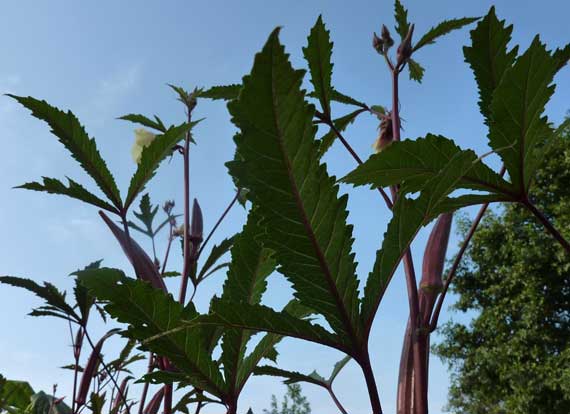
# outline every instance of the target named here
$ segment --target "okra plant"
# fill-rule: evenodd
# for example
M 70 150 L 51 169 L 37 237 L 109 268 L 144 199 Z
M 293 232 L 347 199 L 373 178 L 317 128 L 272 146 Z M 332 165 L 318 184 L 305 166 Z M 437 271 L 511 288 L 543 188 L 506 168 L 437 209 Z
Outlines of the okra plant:
M 125 327 L 120 333 L 150 355 L 143 393 L 136 401 L 140 413 L 184 411 L 199 413 L 206 404 L 221 404 L 228 414 L 237 414 L 240 395 L 252 375 L 282 376 L 287 383 L 306 382 L 325 388 L 341 413 L 350 413 L 333 391 L 333 380 L 351 359 L 361 368 L 373 414 L 382 414 L 381 396 L 390 391 L 377 389 L 369 342 L 372 326 L 385 292 L 399 264 L 403 261 L 410 315 L 402 347 L 397 400 L 398 414 L 427 414 L 430 334 L 435 330 L 448 289 L 465 250 L 490 203 L 519 203 L 528 209 L 569 254 L 570 244 L 560 230 L 535 206 L 529 191 L 554 131 L 543 111 L 554 91 L 553 79 L 570 59 L 570 46 L 550 52 L 537 35 L 525 52 L 509 45 L 513 28 L 497 18 L 493 7 L 485 16 L 442 21 L 419 37 L 401 1 L 395 0 L 395 32 L 383 25 L 372 37 L 373 52 L 384 62 L 391 76 L 392 100 L 384 105 L 369 105 L 338 91 L 332 84 L 332 40 L 321 16 L 311 30 L 303 54 L 309 70 L 293 69 L 276 28 L 254 59 L 251 71 L 239 84 L 189 91 L 172 86 L 187 112 L 187 119 L 181 125 L 166 127 L 160 118 L 131 114 L 122 118 L 155 131 L 139 130 L 133 154 L 139 164 L 124 197 L 100 154 L 75 116 L 30 97 L 11 96 L 50 126 L 53 133 L 97 184 L 102 194 L 97 196 L 72 179 L 67 185 L 50 177 L 21 187 L 68 196 L 95 206 L 132 265 L 135 277 L 126 275 L 131 272 L 92 265 L 75 273 L 79 290 Z M 498 172 L 485 163 L 485 156 L 457 146 L 453 139 L 433 133 L 414 139 L 401 139 L 399 87 L 402 72 L 407 69 L 410 79 L 420 83 L 425 70 L 417 60 L 439 37 L 471 24 L 471 45 L 464 47 L 465 60 L 473 71 L 479 90 L 479 107 L 488 128 L 488 144 L 504 165 Z M 227 165 L 237 193 L 204 239 L 202 210 L 195 199 L 191 209 L 189 156 L 192 144 L 199 143 L 192 114 L 200 99 L 225 100 L 235 128 L 236 156 Z M 348 195 L 339 195 L 339 182 L 372 188 L 371 197 L 379 197 L 392 217 L 384 236 L 378 235 L 379 250 L 368 277 L 358 277 L 347 208 Z M 305 374 L 270 365 L 261 365 L 263 360 L 277 361 L 276 345 L 286 336 L 337 349 L 347 356 L 335 365 L 328 380 L 316 373 Z M 143 192 L 164 158 L 182 156 L 182 227 L 177 226 L 172 201 L 164 205 L 166 217 L 156 229 L 152 223 L 158 209 Z M 377 118 L 380 132 L 374 145 L 375 153 L 363 162 L 344 135 L 345 129 L 363 113 Z M 444 279 L 443 272 L 454 211 L 478 204 L 481 208 Z M 207 258 L 202 254 L 228 212 L 239 201 L 247 208 L 248 218 L 241 232 L 212 247 Z M 273 309 L 262 304 L 267 277 L 276 270 L 292 284 L 294 296 L 282 310 Z M 211 274 L 227 268 L 222 296 L 212 298 L 209 313 L 200 315 L 192 304 L 199 284 Z M 337 139 L 358 165 L 340 180 L 330 175 L 321 158 Z M 423 257 L 420 280 L 410 246 L 419 230 L 435 220 Z M 84 322 L 73 307 L 61 308 L 48 301 L 48 307 L 35 311 L 59 316 L 78 324 L 78 332 L 86 333 Z M 166 268 L 173 241 L 181 238 L 184 262 L 180 273 Z M 161 229 L 168 229 L 164 259 L 158 259 L 155 238 Z M 152 257 L 136 242 L 132 230 L 152 238 Z M 86 400 L 82 387 L 73 397 L 73 414 L 78 413 Z M 135 401 L 122 398 L 110 409 L 127 413 Z M 179 291 L 168 292 L 164 277 L 179 277 Z M 246 347 L 254 332 L 266 333 L 249 353 Z M 333 102 L 353 108 L 346 114 L 333 114 Z M 134 212 L 140 223 L 130 220 L 133 203 L 140 198 L 139 212 Z M 4 277 L 1 281 L 29 288 L 21 279 Z M 185 392 L 177 403 L 173 403 L 174 385 Z M 160 385 L 147 405 L 147 391 L 155 384 Z M 310 79 L 311 92 L 301 88 L 306 75 Z M 127 378 L 115 391 L 123 397 Z M 93 377 L 95 360 L 86 365 Z M 102 342 L 93 347 L 97 359 Z M 230 262 L 220 262 L 229 251 Z

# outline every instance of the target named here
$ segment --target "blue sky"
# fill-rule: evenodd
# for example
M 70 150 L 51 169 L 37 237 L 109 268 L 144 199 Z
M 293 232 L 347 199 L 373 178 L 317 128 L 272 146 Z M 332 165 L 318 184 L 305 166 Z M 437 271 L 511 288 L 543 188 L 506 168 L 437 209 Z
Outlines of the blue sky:
M 2 58 L 0 66 L 0 91 L 37 97 L 77 114 L 97 143 L 123 190 L 135 168 L 130 157 L 134 126 L 114 118 L 129 113 L 159 114 L 168 123 L 183 122 L 183 110 L 165 83 L 174 83 L 188 88 L 238 82 L 250 70 L 253 58 L 274 26 L 283 26 L 281 38 L 296 67 L 304 67 L 301 51 L 309 30 L 321 12 L 334 40 L 334 83 L 338 89 L 371 104 L 389 104 L 390 84 L 384 63 L 371 47 L 371 35 L 383 22 L 392 26 L 392 1 L 300 1 L 278 2 L 244 0 L 239 2 L 139 1 L 101 1 L 94 3 L 67 1 L 36 2 L 23 1 L 4 3 L 0 19 Z M 95 209 L 64 198 L 11 189 L 15 185 L 45 176 L 62 178 L 67 175 L 87 184 L 87 178 L 44 125 L 5 97 L 0 98 L 0 166 L 0 229 L 0 273 L 50 281 L 63 288 L 70 288 L 69 273 L 101 257 L 106 265 L 130 269 L 115 242 L 99 220 Z M 422 86 L 402 78 L 401 95 L 404 137 L 416 138 L 429 132 L 440 133 L 481 154 L 487 151 L 485 132 L 477 106 L 476 88 L 469 68 L 463 61 L 461 47 L 469 41 L 466 28 L 419 52 L 416 59 L 427 68 Z M 0 285 L 0 323 L 4 333 L 0 341 L 0 372 L 11 378 L 29 380 L 36 389 L 49 389 L 58 382 L 61 395 L 70 390 L 70 374 L 57 368 L 71 362 L 67 326 L 58 321 L 40 320 L 24 315 L 39 302 L 25 292 Z M 223 164 L 233 156 L 233 129 L 223 103 L 200 102 L 196 116 L 207 118 L 195 130 L 198 146 L 192 149 L 192 197 L 197 197 L 205 213 L 205 228 L 210 228 L 233 195 L 233 186 Z M 408 314 L 402 272 L 398 271 L 387 293 L 374 326 L 372 342 L 373 362 L 385 412 L 394 412 L 397 371 L 403 331 Z M 518 1 L 496 1 L 498 15 L 515 24 L 514 43 L 526 47 L 537 32 L 551 48 L 564 45 L 560 33 L 568 33 L 569 4 L 565 1 Z M 350 222 L 354 224 L 359 277 L 363 279 L 371 268 L 374 251 L 379 247 L 389 214 L 374 191 L 342 187 L 350 193 Z M 444 18 L 485 15 L 492 2 L 443 0 L 424 2 L 406 1 L 418 35 Z M 316 368 L 325 375 L 340 356 L 334 351 L 288 339 L 279 348 L 282 367 L 308 372 Z M 339 398 L 356 414 L 370 412 L 363 380 L 355 364 L 350 364 L 337 380 Z M 149 189 L 155 202 L 181 198 L 180 159 L 164 164 Z M 276 380 L 253 378 L 240 401 L 244 412 L 251 405 L 256 413 L 269 406 L 271 393 L 282 394 L 285 388 Z M 360 155 L 366 159 L 377 133 L 374 119 L 364 116 L 345 134 Z M 441 413 L 450 379 L 446 370 L 437 359 L 432 359 L 430 383 L 431 413 Z M 560 123 L 569 107 L 570 72 L 566 69 L 557 77 L 558 89 L 547 110 L 552 122 Z M 331 172 L 340 176 L 354 167 L 352 159 L 337 145 L 325 158 Z M 279 274 L 271 278 L 266 302 L 279 307 L 288 300 L 291 291 Z M 333 405 L 322 391 L 306 385 L 305 390 L 316 414 L 334 412 Z M 237 232 L 244 222 L 244 210 L 233 210 L 215 240 Z M 204 311 L 210 296 L 220 290 L 222 275 L 216 276 L 199 291 L 197 304 Z M 413 245 L 415 254 L 420 259 L 426 236 L 424 231 Z M 351 109 L 340 106 L 332 108 L 338 117 Z M 443 321 L 452 316 L 444 311 Z

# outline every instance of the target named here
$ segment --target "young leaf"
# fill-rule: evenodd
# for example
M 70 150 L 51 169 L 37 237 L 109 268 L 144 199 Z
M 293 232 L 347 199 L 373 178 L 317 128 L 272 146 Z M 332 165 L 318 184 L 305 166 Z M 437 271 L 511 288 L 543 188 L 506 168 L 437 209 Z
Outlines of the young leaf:
M 95 141 L 87 135 L 84 128 L 74 114 L 70 111 L 64 112 L 50 105 L 45 101 L 41 101 L 31 97 L 24 97 L 8 94 L 11 97 L 27 108 L 32 111 L 32 115 L 46 122 L 50 127 L 52 132 L 91 177 L 116 208 L 120 210 L 122 205 L 120 194 L 115 181 L 105 162 L 98 151 Z
M 425 185 L 419 197 L 413 201 L 403 196 L 399 197 L 393 208 L 393 216 L 389 224 L 382 243 L 382 247 L 377 253 L 376 262 L 365 287 L 361 311 L 366 334 L 369 334 L 376 311 L 386 289 L 404 253 L 421 227 L 427 224 L 441 213 L 470 204 L 471 199 L 454 199 L 456 203 L 448 204 L 448 195 L 457 188 L 462 178 L 479 162 L 476 154 L 471 151 L 461 151 L 454 155 L 443 169 Z M 487 195 L 485 201 L 489 202 L 502 200 L 505 196 L 497 195 Z M 463 206 L 458 200 L 463 201 Z
M 558 62 L 546 49 L 537 36 L 524 54 L 518 58 L 515 64 L 506 70 L 502 80 L 494 92 L 491 104 L 491 121 L 489 131 L 489 144 L 499 155 L 503 161 L 514 187 L 522 194 L 526 194 L 535 172 L 542 160 L 544 150 L 538 150 L 537 145 L 544 143 L 546 139 L 553 132 L 546 119 L 542 116 L 546 104 L 554 92 L 553 78 L 558 70 Z
M 419 138 L 415 140 L 405 140 L 393 143 L 381 152 L 372 156 L 342 179 L 343 182 L 359 185 L 370 185 L 374 188 L 386 187 L 394 185 L 402 185 L 401 191 L 413 193 L 419 191 L 450 162 L 453 157 L 462 151 L 452 140 L 438 135 L 429 134 L 424 138 Z M 500 176 L 483 163 L 479 161 L 458 181 L 458 188 L 461 188 L 500 193 L 512 193 L 511 185 Z
M 410 79 L 419 82 L 417 83 L 421 83 L 425 69 L 416 61 L 410 58 L 407 61 Z
M 355 111 L 333 121 L 334 124 L 338 131 L 343 132 L 348 126 L 348 125 L 352 124 L 358 115 L 367 110 L 367 109 L 362 108 Z M 332 145 L 337 136 L 334 130 L 331 130 L 324 135 L 320 140 L 319 147 L 319 157 L 322 157 L 328 150 Z
M 128 121 L 148 127 L 163 133 L 167 131 L 167 129 L 163 123 L 159 118 L 155 116 L 156 120 L 152 120 L 143 115 L 139 114 L 128 114 L 118 118 L 119 119 Z
M 264 238 L 264 245 L 273 250 L 281 271 L 291 282 L 301 303 L 323 315 L 335 331 L 347 342 L 355 342 L 359 331 L 357 280 L 355 274 L 354 256 L 351 252 L 352 244 L 352 227 L 346 224 L 346 196 L 338 198 L 338 188 L 333 177 L 328 176 L 325 166 L 319 164 L 317 143 L 314 138 L 316 130 L 313 124 L 314 107 L 307 104 L 300 89 L 303 73 L 292 68 L 278 38 L 278 28 L 270 36 L 262 51 L 257 54 L 251 74 L 244 78 L 244 85 L 239 98 L 228 104 L 232 119 L 241 132 L 235 139 L 242 159 L 242 175 L 238 178 L 251 192 L 251 198 L 263 219 L 262 224 L 268 233 Z
M 315 93 L 320 102 L 322 111 L 326 116 L 330 116 L 330 105 L 332 89 L 331 81 L 333 64 L 331 62 L 332 50 L 333 44 L 330 40 L 330 33 L 326 28 L 320 15 L 308 36 L 308 46 L 303 48 L 303 54 L 308 63 L 311 77 L 311 82 L 313 85 Z
M 147 230 L 147 234 L 152 235 L 153 233 L 153 228 L 152 224 L 155 216 L 158 211 L 159 206 L 157 205 L 153 207 L 151 203 L 149 194 L 147 193 L 142 196 L 139 205 L 139 212 L 134 212 L 134 215 L 146 226 Z
M 203 98 L 207 98 L 215 100 L 232 100 L 237 98 L 241 89 L 242 85 L 240 84 L 231 84 L 233 85 L 214 86 L 200 93 L 199 97 Z
M 480 110 L 484 117 L 487 124 L 489 123 L 490 115 L 490 107 L 493 93 L 503 77 L 506 70 L 512 66 L 516 57 L 518 48 L 514 47 L 511 51 L 507 51 L 507 46 L 511 39 L 512 25 L 505 28 L 505 21 L 499 21 L 496 16 L 494 7 L 491 7 L 490 11 L 477 25 L 475 29 L 470 32 L 471 36 L 472 46 L 463 48 L 465 59 L 472 69 L 479 88 L 479 102 Z
M 463 18 L 454 19 L 450 20 L 446 20 L 433 27 L 425 34 L 422 37 L 415 45 L 413 49 L 414 52 L 426 45 L 434 43 L 436 39 L 449 33 L 455 30 L 459 29 L 480 19 L 479 17 L 471 18 L 465 17 Z
M 86 190 L 82 185 L 68 178 L 68 187 L 62 182 L 54 178 L 42 177 L 43 183 L 35 182 L 31 182 L 15 187 L 24 189 L 45 192 L 52 194 L 64 195 L 84 202 L 103 209 L 115 214 L 119 214 L 117 208 Z
M 48 282 L 44 282 L 43 286 L 38 284 L 32 280 L 28 279 L 10 276 L 2 276 L 0 279 L 0 283 L 2 283 L 17 287 L 23 288 L 33 293 L 44 300 L 47 305 L 39 308 L 31 313 L 32 316 L 42 316 L 46 315 L 59 317 L 65 319 L 70 318 L 74 321 L 79 322 L 80 318 L 71 306 L 65 301 L 65 294 L 59 291 L 55 286 Z
M 148 146 L 143 149 L 140 161 L 137 170 L 131 179 L 125 204 L 125 210 L 129 207 L 137 196 L 144 188 L 147 183 L 154 175 L 160 163 L 172 152 L 172 148 L 183 138 L 185 133 L 196 125 L 200 121 L 196 121 L 189 124 L 182 124 L 176 127 L 171 127 L 163 134 L 156 137 Z
M 101 268 L 103 269 L 79 271 L 77 276 L 97 299 L 109 302 L 105 307 L 107 312 L 120 322 L 130 324 L 126 334 L 131 338 L 140 341 L 159 335 L 156 339 L 144 344 L 144 348 L 163 356 L 168 357 L 173 364 L 184 373 L 194 386 L 218 396 L 225 395 L 225 384 L 217 366 L 211 358 L 211 353 L 205 349 L 200 329 L 183 328 L 182 320 L 195 318 L 197 314 L 193 307 L 184 307 L 173 299 L 172 296 L 158 289 L 153 289 L 148 283 L 128 278 L 118 269 Z M 171 331 L 176 331 L 164 335 L 160 335 Z
M 396 29 L 397 33 L 400 35 L 401 39 L 405 38 L 410 26 L 407 15 L 408 14 L 408 10 L 404 8 L 400 0 L 395 0 L 395 19 L 397 24 Z

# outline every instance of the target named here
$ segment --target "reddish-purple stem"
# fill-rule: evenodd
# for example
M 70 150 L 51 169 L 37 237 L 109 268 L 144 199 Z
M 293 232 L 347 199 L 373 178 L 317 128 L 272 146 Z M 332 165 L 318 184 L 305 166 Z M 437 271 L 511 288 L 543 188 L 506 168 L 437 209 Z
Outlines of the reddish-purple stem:
M 533 203 L 529 199 L 524 199 L 523 204 L 543 225 L 552 236 L 560 243 L 567 253 L 570 253 L 570 244 L 554 226 L 542 212 L 535 207 Z
M 427 394 L 425 364 L 425 351 L 420 340 L 421 322 L 419 319 L 419 302 L 417 288 L 417 284 L 411 252 L 409 246 L 405 252 L 403 257 L 410 312 L 411 329 L 412 335 L 413 359 L 414 373 L 415 377 L 414 382 L 414 392 L 417 410 L 417 414 L 423 414 L 427 413 Z M 394 141 L 400 141 L 399 91 L 399 67 L 391 68 L 392 74 L 392 129 Z M 391 187 L 393 202 L 396 203 L 397 192 L 397 188 Z
M 184 152 L 183 156 L 184 160 L 183 172 L 184 180 L 184 222 L 183 237 L 184 249 L 183 260 L 184 260 L 181 284 L 179 300 L 180 303 L 184 304 L 191 267 L 190 258 L 191 253 L 190 228 L 190 191 L 189 186 L 190 184 L 189 169 L 190 132 L 188 131 L 185 138 Z M 189 110 L 188 118 L 188 122 L 190 122 L 191 115 Z
M 429 326 L 431 333 L 436 329 L 442 306 L 451 283 L 455 275 L 459 265 L 466 250 L 490 203 L 484 203 L 475 217 L 467 234 L 452 264 L 444 283 L 443 289 L 438 298 Z M 498 175 L 503 176 L 507 170 L 503 165 Z
M 326 388 L 330 396 L 337 407 L 342 414 L 348 414 L 346 410 L 340 402 L 332 389 L 332 386 L 329 384 Z
M 239 189 L 236 194 L 219 218 L 199 249 L 196 258 L 197 261 L 206 245 L 224 219 L 235 204 L 239 198 Z
M 343 136 L 342 134 L 330 119 L 324 121 L 332 130 L 339 139 L 344 146 L 356 161 L 359 165 L 364 164 L 362 160 Z M 379 187 L 378 190 L 381 195 L 389 209 L 392 209 L 393 204 L 389 197 L 386 193 L 383 188 Z

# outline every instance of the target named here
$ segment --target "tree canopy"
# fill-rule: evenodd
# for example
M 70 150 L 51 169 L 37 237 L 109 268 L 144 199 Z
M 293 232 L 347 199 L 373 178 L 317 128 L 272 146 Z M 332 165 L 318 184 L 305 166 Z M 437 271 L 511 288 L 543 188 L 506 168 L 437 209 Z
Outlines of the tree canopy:
M 436 353 L 454 369 L 447 408 L 454 412 L 464 414 L 570 413 L 570 261 L 556 242 L 544 232 L 539 231 L 540 224 L 520 205 L 508 204 L 503 209 L 488 214 L 475 235 L 454 281 L 453 291 L 460 296 L 454 307 L 458 312 L 476 315 L 470 323 L 449 322 L 442 330 L 444 340 L 434 348 Z M 531 194 L 533 200 L 562 231 L 570 234 L 570 129 L 567 124 L 549 146 L 544 165 L 536 174 L 536 184 Z M 468 224 L 464 219 L 461 232 L 467 232 Z

